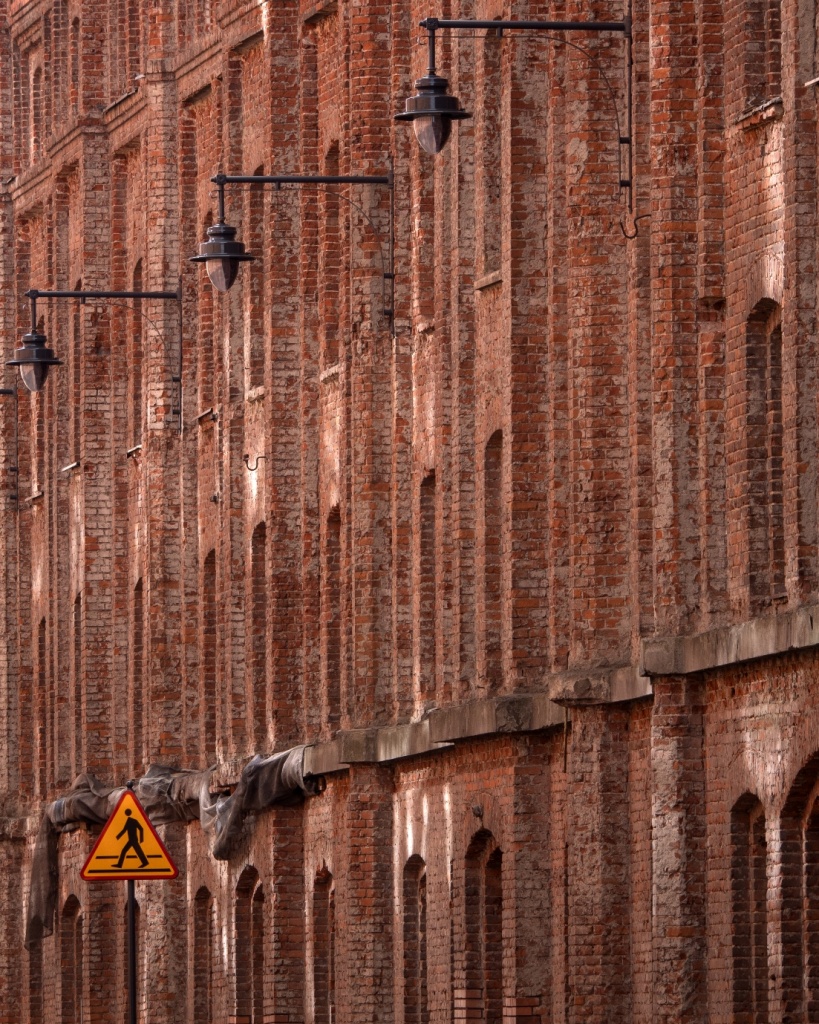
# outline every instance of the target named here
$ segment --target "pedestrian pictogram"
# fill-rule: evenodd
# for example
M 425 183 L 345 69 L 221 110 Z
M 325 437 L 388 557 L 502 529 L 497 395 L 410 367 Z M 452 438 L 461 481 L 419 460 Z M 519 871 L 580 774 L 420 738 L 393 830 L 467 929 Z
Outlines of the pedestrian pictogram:
M 131 790 L 126 790 L 104 828 L 81 871 L 81 877 L 87 881 L 142 879 L 171 879 L 177 877 L 178 871 L 160 838 L 148 819 L 144 810 Z

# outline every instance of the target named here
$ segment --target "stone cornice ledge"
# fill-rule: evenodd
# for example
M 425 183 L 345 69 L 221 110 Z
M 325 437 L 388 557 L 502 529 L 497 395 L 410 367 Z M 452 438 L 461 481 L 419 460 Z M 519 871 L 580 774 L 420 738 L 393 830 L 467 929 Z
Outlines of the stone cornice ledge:
M 643 670 L 648 676 L 681 675 L 714 669 L 788 652 L 819 646 L 819 605 L 812 605 L 767 617 L 754 619 L 732 626 L 717 628 L 697 635 L 645 640 L 643 644 Z
M 452 746 L 454 741 L 487 736 L 540 730 L 564 724 L 564 711 L 544 694 L 530 695 L 512 695 L 476 701 L 450 708 L 432 711 L 427 718 L 419 722 L 371 729 L 356 729 L 341 733 L 332 741 L 308 747 L 305 752 L 304 770 L 306 775 L 325 774 L 342 770 L 356 763 L 383 763 L 434 752 Z

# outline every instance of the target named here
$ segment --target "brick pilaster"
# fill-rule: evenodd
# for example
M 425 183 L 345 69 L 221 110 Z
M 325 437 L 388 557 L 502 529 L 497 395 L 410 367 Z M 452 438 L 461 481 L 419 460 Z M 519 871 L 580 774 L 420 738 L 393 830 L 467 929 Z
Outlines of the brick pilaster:
M 653 985 L 654 995 L 652 1020 L 658 1024 L 699 1024 L 706 1015 L 705 933 L 705 805 L 703 729 L 703 683 L 698 677 L 664 677 L 655 679 L 651 737 L 653 797 L 652 814 Z

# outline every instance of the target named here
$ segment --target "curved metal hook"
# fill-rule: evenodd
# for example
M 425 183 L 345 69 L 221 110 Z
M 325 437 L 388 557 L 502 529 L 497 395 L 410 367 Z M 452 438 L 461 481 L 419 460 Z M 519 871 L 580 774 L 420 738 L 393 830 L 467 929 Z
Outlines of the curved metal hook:
M 267 459 L 266 455 L 257 455 L 255 463 L 253 467 L 250 466 L 250 457 L 247 453 L 243 457 L 244 463 L 249 472 L 256 472 L 259 466 L 259 462 Z
M 648 219 L 651 214 L 643 214 L 633 217 L 631 222 L 634 229 L 632 234 L 626 230 L 625 217 L 621 215 L 620 222 L 621 231 L 626 239 L 635 239 L 639 234 L 638 222 L 643 219 Z

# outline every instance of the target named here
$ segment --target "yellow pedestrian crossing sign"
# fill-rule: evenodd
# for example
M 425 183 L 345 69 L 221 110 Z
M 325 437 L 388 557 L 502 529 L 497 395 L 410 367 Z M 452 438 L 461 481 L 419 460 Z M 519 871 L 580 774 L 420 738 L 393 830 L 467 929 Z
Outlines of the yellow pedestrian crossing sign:
M 81 877 L 88 882 L 108 880 L 172 879 L 178 876 L 178 870 L 132 790 L 126 790 L 123 794 L 95 844 L 81 871 Z

